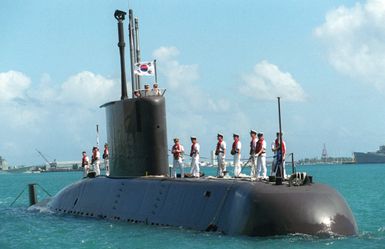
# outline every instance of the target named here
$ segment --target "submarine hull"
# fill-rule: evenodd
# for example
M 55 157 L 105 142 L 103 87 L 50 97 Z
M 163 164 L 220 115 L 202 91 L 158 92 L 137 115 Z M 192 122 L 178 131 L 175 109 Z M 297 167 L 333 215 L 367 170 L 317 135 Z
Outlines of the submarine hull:
M 163 226 L 172 226 L 203 231 L 215 231 L 231 235 L 266 236 L 282 235 L 298 233 L 314 235 L 357 235 L 357 225 L 350 209 L 344 200 L 336 191 L 325 185 L 319 184 L 314 184 L 297 187 L 289 187 L 285 185 L 278 186 L 265 182 L 254 182 L 235 179 L 231 180 L 201 179 L 177 179 L 153 177 L 118 178 L 99 177 L 95 178 L 86 178 L 65 188 L 47 203 L 49 209 L 56 212 L 88 217 L 92 217 Z

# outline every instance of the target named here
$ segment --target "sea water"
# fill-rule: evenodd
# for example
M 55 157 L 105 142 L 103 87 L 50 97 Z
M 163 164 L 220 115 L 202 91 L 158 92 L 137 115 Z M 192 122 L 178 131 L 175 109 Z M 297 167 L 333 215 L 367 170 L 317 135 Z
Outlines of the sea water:
M 27 211 L 28 202 L 27 183 L 38 183 L 38 200 L 44 199 L 48 195 L 41 189 L 43 188 L 53 195 L 67 185 L 81 179 L 83 172 L 45 173 L 37 174 L 15 173 L 0 173 L 0 249 L 15 248 L 47 248 L 51 249 L 60 248 L 150 248 L 158 249 L 163 248 L 237 248 L 334 248 L 385 248 L 385 165 L 333 165 L 299 166 L 296 171 L 306 172 L 312 175 L 315 182 L 328 184 L 342 194 L 352 210 L 358 224 L 359 236 L 322 238 L 300 234 L 266 237 L 229 236 L 218 233 L 201 232 L 175 227 L 155 227 L 146 225 L 89 218 L 82 218 L 45 212 Z M 212 175 L 216 172 L 215 168 L 206 168 L 201 169 L 207 174 Z M 25 190 L 11 207 L 10 205 L 23 190 Z M 189 210 L 185 210 L 185 215 L 189 215 Z

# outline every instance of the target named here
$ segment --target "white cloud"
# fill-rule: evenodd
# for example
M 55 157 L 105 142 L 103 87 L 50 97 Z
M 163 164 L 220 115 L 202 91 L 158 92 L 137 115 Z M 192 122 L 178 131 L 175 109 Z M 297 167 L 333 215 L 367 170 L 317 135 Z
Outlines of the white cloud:
M 277 66 L 266 61 L 263 61 L 255 65 L 253 72 L 242 77 L 245 84 L 243 84 L 239 91 L 244 95 L 253 97 L 257 99 L 266 100 L 272 100 L 278 97 L 282 97 L 283 100 L 296 101 L 301 101 L 305 100 L 305 93 L 301 86 L 295 80 L 290 73 L 280 71 L 280 70 Z
M 363 4 L 357 3 L 352 7 L 341 6 L 327 13 L 323 24 L 315 29 L 314 33 L 316 37 L 323 41 L 327 48 L 328 54 L 328 59 L 331 65 L 339 72 L 367 83 L 371 84 L 385 93 L 385 1 L 379 0 L 368 0 Z
M 102 103 L 116 99 L 120 96 L 118 94 L 119 87 L 116 81 L 104 77 L 87 71 L 84 71 L 79 73 L 68 78 L 61 86 L 59 96 L 58 98 L 61 102 L 70 104 L 75 104 L 93 108 L 98 106 Z
M 25 98 L 25 90 L 30 86 L 31 82 L 31 81 L 27 76 L 20 72 L 14 71 L 7 71 L 9 72 L 0 73 L 0 102 L 4 102 L 13 100 L 17 98 Z
M 161 70 L 160 70 L 166 77 L 168 85 L 171 89 L 177 89 L 184 86 L 189 85 L 194 81 L 199 79 L 198 66 L 196 65 L 186 65 L 180 64 L 177 58 L 180 54 L 179 50 L 175 47 L 161 47 L 155 50 L 153 54 L 156 59 L 160 62 Z
M 158 66 L 158 72 L 165 76 L 166 82 L 163 82 L 170 90 L 174 92 L 173 97 L 175 97 L 180 110 L 187 110 L 201 111 L 203 110 L 217 112 L 227 110 L 230 105 L 226 99 L 222 98 L 211 98 L 209 94 L 200 87 L 196 82 L 199 78 L 198 65 L 195 64 L 191 65 L 186 65 L 182 64 L 178 61 L 178 57 L 180 54 L 179 50 L 175 47 L 161 47 L 153 52 L 154 57 L 159 61 Z
M 11 71 L 0 74 L 0 115 L 2 119 L 2 127 L 0 131 L 2 155 L 12 164 L 17 164 L 40 160 L 32 148 L 37 147 L 46 150 L 49 154 L 63 156 L 62 150 L 66 150 L 68 153 L 65 159 L 73 159 L 79 156 L 77 152 L 91 147 L 95 140 L 95 124 L 103 125 L 104 111 L 98 107 L 105 102 L 118 99 L 120 89 L 117 80 L 111 79 L 86 71 L 71 76 L 62 83 L 54 83 L 49 74 L 43 74 L 38 82 L 32 82 L 29 77 L 20 72 Z M 102 127 L 100 133 L 104 133 Z

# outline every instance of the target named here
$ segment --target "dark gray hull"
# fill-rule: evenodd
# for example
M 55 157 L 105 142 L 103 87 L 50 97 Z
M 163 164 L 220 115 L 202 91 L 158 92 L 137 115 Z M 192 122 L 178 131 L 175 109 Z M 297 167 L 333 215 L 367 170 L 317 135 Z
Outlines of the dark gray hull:
M 56 195 L 48 204 L 49 209 L 56 212 L 80 216 L 118 220 L 126 222 L 144 223 L 152 225 L 182 227 L 202 231 L 216 231 L 232 235 L 268 236 L 298 233 L 317 235 L 331 234 L 346 235 L 357 235 L 357 225 L 349 207 L 338 193 L 326 185 L 314 184 L 297 187 L 279 186 L 264 182 L 253 182 L 241 180 L 190 179 L 151 178 L 147 177 L 135 178 L 115 178 L 98 177 L 96 178 L 86 178 L 65 188 Z
M 359 164 L 374 163 L 385 163 L 385 154 L 383 153 L 370 152 L 366 153 L 359 152 L 355 152 L 353 153 L 354 157 L 354 161 Z

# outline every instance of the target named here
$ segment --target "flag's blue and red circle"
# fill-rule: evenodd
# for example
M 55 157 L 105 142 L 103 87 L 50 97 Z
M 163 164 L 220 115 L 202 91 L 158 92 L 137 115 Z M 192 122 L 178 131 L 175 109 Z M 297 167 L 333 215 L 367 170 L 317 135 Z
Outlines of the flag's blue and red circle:
M 145 72 L 147 72 L 149 68 L 148 65 L 144 64 L 141 64 L 140 67 L 140 71 Z

